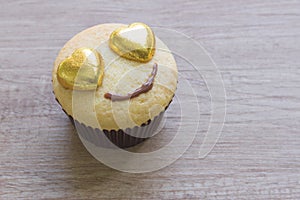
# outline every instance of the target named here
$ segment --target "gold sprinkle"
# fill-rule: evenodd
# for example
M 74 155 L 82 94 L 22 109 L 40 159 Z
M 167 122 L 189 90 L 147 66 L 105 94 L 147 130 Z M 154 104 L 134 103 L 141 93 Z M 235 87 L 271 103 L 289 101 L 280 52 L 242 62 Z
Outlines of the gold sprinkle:
M 91 90 L 95 89 L 99 86 L 101 86 L 104 73 L 104 63 L 102 58 L 100 54 L 96 50 L 88 48 L 80 48 L 75 50 L 71 56 L 67 58 L 59 64 L 57 72 L 57 77 L 60 84 L 67 89 L 84 90 Z
M 132 23 L 128 27 L 116 29 L 110 36 L 109 46 L 114 52 L 123 57 L 132 60 L 142 62 L 147 62 L 151 60 L 154 55 L 155 51 L 155 37 L 153 32 L 150 27 L 145 24 L 141 23 Z

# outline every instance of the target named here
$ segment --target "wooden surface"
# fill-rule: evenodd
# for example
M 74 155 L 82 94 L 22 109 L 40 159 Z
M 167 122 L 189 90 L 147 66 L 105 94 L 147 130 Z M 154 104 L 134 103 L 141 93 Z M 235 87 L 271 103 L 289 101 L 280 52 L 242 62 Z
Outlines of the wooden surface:
M 300 140 L 299 135 L 300 101 L 300 2 L 283 0 L 223 1 L 218 0 L 192 1 L 110 1 L 39 1 L 35 0 L 9 1 L 1 0 L 0 7 L 0 100 L 1 104 L 0 155 L 0 199 L 190 199 L 300 199 Z M 202 112 L 200 131 L 193 144 L 181 158 L 171 165 L 159 171 L 143 174 L 129 174 L 110 169 L 93 158 L 84 148 L 70 123 L 55 101 L 51 89 L 51 72 L 53 63 L 58 52 L 65 42 L 78 32 L 95 24 L 111 22 L 131 23 L 141 21 L 153 26 L 160 26 L 177 30 L 190 36 L 204 46 L 217 64 L 222 74 L 227 95 L 227 117 L 221 137 L 209 156 L 201 160 L 197 157 L 199 148 L 208 125 L 209 113 L 209 96 L 203 80 L 190 79 L 199 89 Z M 175 107 L 169 109 L 172 114 Z

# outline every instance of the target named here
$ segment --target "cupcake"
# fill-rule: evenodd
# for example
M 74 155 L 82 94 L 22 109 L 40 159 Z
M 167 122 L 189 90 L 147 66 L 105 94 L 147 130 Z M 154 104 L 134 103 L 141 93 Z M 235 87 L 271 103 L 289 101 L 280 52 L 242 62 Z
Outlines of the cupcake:
M 150 27 L 142 23 L 134 23 L 130 25 L 118 24 L 102 24 L 87 29 L 79 33 L 66 43 L 59 53 L 55 61 L 52 75 L 53 91 L 57 101 L 74 124 L 81 138 L 85 139 L 97 146 L 107 147 L 115 145 L 122 148 L 130 147 L 140 143 L 154 134 L 168 106 L 171 102 L 177 86 L 178 73 L 175 59 L 166 45 L 158 38 L 154 34 Z

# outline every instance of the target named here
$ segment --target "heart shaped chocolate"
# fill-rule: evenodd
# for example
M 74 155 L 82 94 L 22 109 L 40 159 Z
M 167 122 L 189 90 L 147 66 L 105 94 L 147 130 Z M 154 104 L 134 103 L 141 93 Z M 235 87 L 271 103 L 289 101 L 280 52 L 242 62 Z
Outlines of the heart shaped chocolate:
M 147 62 L 151 60 L 155 52 L 155 37 L 153 32 L 150 27 L 145 24 L 141 23 L 132 23 L 128 27 L 116 29 L 110 36 L 109 47 L 115 52 L 119 55 L 125 58 L 136 61 L 143 62 Z
M 60 84 L 64 87 L 68 89 L 85 90 L 92 90 L 97 88 L 97 86 L 101 86 L 104 72 L 104 63 L 102 58 L 100 54 L 96 50 L 88 48 L 80 48 L 75 50 L 71 56 L 67 58 L 59 64 L 57 71 L 57 78 Z

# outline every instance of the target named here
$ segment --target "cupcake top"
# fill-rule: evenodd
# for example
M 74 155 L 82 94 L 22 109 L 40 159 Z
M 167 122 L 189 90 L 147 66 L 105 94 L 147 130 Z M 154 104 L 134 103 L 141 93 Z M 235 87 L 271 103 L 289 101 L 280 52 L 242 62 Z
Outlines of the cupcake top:
M 153 48 L 140 48 L 142 51 L 130 51 L 130 45 L 139 45 L 138 42 L 132 43 L 129 37 L 134 36 L 134 27 L 122 24 L 101 24 L 82 31 L 65 44 L 59 53 L 54 64 L 54 69 L 52 74 L 54 94 L 64 110 L 76 120 L 88 126 L 101 129 L 112 130 L 124 129 L 142 125 L 161 113 L 168 105 L 172 99 L 176 89 L 178 76 L 176 63 L 174 58 L 167 46 L 158 38 L 153 35 L 153 41 L 145 36 L 153 33 L 150 28 L 143 30 L 145 33 L 140 32 L 133 40 L 144 41 L 153 46 Z M 68 66 L 84 62 L 92 65 L 88 68 L 81 67 L 79 71 L 73 70 Z M 73 81 L 68 80 L 68 76 L 73 73 L 78 73 L 76 80 L 79 80 L 81 84 L 69 84 Z M 128 38 L 120 39 L 117 34 L 123 31 L 126 36 L 126 31 L 130 31 Z M 61 70 L 62 66 L 67 69 Z M 84 76 L 88 74 L 88 78 Z

